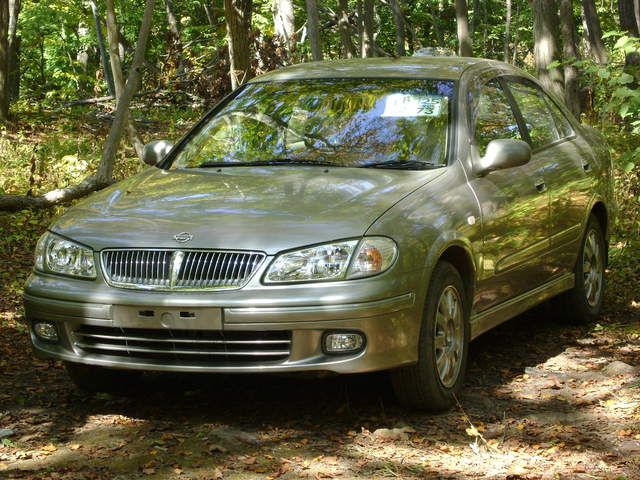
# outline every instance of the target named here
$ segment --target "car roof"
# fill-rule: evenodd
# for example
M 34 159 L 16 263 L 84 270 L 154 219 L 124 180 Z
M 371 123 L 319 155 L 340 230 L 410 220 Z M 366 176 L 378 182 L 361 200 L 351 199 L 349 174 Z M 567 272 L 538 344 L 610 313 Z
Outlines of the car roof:
M 278 69 L 252 79 L 251 82 L 275 81 L 330 78 L 421 78 L 458 80 L 465 69 L 474 65 L 482 64 L 504 68 L 509 65 L 502 62 L 480 58 L 464 57 L 438 57 L 419 56 L 415 57 L 349 59 L 302 63 Z

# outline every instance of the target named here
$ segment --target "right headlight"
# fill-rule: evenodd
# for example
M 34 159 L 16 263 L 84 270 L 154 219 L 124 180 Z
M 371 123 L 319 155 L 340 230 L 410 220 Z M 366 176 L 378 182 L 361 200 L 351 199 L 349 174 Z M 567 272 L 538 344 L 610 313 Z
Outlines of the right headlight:
M 394 263 L 397 256 L 397 247 L 394 241 L 386 237 L 366 237 L 361 240 L 346 240 L 308 247 L 278 255 L 269 268 L 265 276 L 265 283 L 284 283 L 318 281 L 339 280 L 361 278 L 378 274 L 384 272 Z
M 35 256 L 35 268 L 40 271 L 51 273 L 91 279 L 96 278 L 96 271 L 94 259 L 94 253 L 91 249 L 49 232 L 46 232 L 39 240 L 36 247 Z

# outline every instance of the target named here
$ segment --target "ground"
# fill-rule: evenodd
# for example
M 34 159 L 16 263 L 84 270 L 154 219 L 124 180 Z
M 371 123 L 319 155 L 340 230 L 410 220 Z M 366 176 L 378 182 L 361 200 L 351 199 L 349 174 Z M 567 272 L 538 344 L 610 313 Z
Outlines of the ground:
M 488 333 L 472 344 L 466 385 L 456 408 L 439 415 L 405 412 L 395 403 L 385 374 L 316 378 L 299 377 L 187 375 L 163 374 L 149 375 L 130 396 L 86 395 L 73 388 L 60 363 L 36 360 L 31 354 L 27 334 L 17 307 L 19 299 L 3 297 L 7 307 L 0 318 L 0 435 L 0 479 L 130 479 L 377 478 L 640 479 L 640 355 L 639 316 L 632 311 L 607 314 L 598 325 L 575 327 L 549 318 L 552 308 L 541 308 L 517 318 Z

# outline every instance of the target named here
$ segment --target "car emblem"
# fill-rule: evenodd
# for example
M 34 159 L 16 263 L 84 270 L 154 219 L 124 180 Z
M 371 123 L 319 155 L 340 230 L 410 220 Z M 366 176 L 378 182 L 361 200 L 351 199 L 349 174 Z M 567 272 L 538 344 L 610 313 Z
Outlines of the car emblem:
M 180 243 L 185 243 L 193 239 L 193 235 L 191 233 L 187 232 L 182 232 L 173 236 L 174 240 Z

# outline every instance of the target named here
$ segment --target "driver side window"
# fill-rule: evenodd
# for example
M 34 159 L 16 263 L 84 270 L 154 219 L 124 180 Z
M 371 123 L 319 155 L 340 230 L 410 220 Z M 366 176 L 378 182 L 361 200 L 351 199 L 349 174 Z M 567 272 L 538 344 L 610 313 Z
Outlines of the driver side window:
M 515 116 L 512 110 L 509 100 L 500 84 L 497 80 L 492 80 L 483 86 L 480 91 L 479 97 L 474 114 L 474 142 L 478 150 L 480 156 L 484 156 L 487 146 L 492 140 L 499 139 L 517 139 L 522 140 L 521 133 Z

